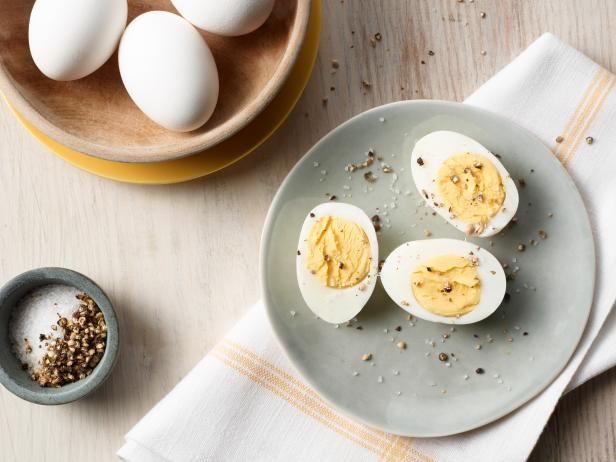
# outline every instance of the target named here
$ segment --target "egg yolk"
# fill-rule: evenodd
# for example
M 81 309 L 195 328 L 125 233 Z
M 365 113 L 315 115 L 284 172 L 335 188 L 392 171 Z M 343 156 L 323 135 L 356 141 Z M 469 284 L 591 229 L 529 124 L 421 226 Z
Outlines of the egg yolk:
M 497 169 L 489 160 L 482 156 L 470 153 L 453 155 L 443 162 L 438 172 L 436 181 L 438 190 L 443 202 L 443 206 L 447 207 L 452 218 L 456 218 L 475 226 L 474 231 L 479 234 L 485 227 L 487 223 L 502 207 L 506 194 L 502 179 Z
M 450 317 L 454 316 L 458 317 L 471 311 L 476 307 L 480 300 L 481 285 L 476 265 L 472 260 L 458 256 L 437 256 L 423 262 L 411 275 L 411 285 L 414 296 L 420 305 L 425 309 L 437 315 Z
M 371 247 L 367 236 L 362 227 L 355 223 L 335 216 L 321 216 L 313 225 L 309 233 L 306 243 L 307 254 L 306 259 L 306 264 L 309 271 L 318 277 L 323 285 L 333 288 L 345 288 L 354 286 L 364 280 L 369 273 L 371 261 Z

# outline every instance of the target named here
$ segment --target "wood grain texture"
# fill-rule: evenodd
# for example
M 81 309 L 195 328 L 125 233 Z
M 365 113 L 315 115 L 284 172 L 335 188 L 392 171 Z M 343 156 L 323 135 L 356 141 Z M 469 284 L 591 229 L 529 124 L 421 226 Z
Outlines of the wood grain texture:
M 93 396 L 74 404 L 54 408 L 33 406 L 0 389 L 0 459 L 10 461 L 67 461 L 67 454 L 60 442 L 73 434 L 69 460 L 112 461 L 124 433 L 180 380 L 225 333 L 260 295 L 256 275 L 260 230 L 272 196 L 289 169 L 324 134 L 353 115 L 385 102 L 414 98 L 463 99 L 545 31 L 551 31 L 609 69 L 616 70 L 616 54 L 609 24 L 616 22 L 616 3 L 610 0 L 478 0 L 459 3 L 455 0 L 324 0 L 321 54 L 306 93 L 283 128 L 253 155 L 228 170 L 202 180 L 176 186 L 144 187 L 113 183 L 76 170 L 45 150 L 26 134 L 3 105 L 0 112 L 0 280 L 5 280 L 24 270 L 43 265 L 60 265 L 79 270 L 97 280 L 114 300 L 120 318 L 123 343 L 119 362 L 110 380 Z M 616 459 L 616 372 L 609 372 L 563 398 L 530 460 L 534 461 L 607 461 Z M 379 31 L 383 38 L 373 49 L 369 38 Z M 332 75 L 331 59 L 340 61 L 340 68 Z M 372 83 L 370 89 L 362 88 L 362 78 Z

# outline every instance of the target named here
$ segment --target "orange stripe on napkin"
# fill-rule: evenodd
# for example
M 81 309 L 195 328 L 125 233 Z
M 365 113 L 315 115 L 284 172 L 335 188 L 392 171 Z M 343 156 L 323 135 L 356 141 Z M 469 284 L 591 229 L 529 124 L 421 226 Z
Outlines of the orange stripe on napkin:
M 317 393 L 311 388 L 306 385 L 301 381 L 283 369 L 273 364 L 240 344 L 223 338 L 222 343 L 241 352 L 266 367 L 276 372 L 305 392 L 312 395 L 316 398 L 320 399 Z
M 309 395 L 321 406 L 325 408 L 328 413 L 355 425 L 363 432 L 366 432 L 376 438 L 384 440 L 384 443 L 391 445 L 391 450 L 398 460 L 403 460 L 403 452 L 410 452 L 420 459 L 425 462 L 433 462 L 432 459 L 417 450 L 410 444 L 412 438 L 402 438 L 373 429 L 369 427 L 354 423 L 331 409 L 320 397 L 314 390 L 306 385 L 300 380 L 283 369 L 276 366 L 264 358 L 251 351 L 240 344 L 223 338 L 223 343 L 228 346 L 249 357 L 263 366 L 277 373 L 297 386 L 300 390 Z M 376 446 L 382 446 L 383 442 L 379 442 Z
M 408 438 L 401 438 L 381 432 L 376 431 L 352 421 L 339 414 L 329 407 L 314 391 L 292 375 L 242 346 L 229 340 L 225 340 L 211 351 L 214 356 L 233 369 L 287 401 L 295 407 L 324 425 L 357 444 L 377 454 L 382 462 L 388 460 L 416 462 L 420 461 L 431 462 L 430 458 L 422 454 L 410 445 Z
M 386 451 L 386 442 L 375 440 L 365 433 L 358 430 L 355 426 L 342 417 L 334 414 L 326 405 L 308 397 L 303 396 L 294 389 L 293 385 L 277 376 L 262 365 L 258 364 L 247 358 L 220 344 L 215 350 L 227 359 L 232 361 L 241 368 L 249 371 L 257 376 L 259 384 L 263 385 L 291 404 L 332 429 L 359 443 L 364 447 L 378 453 Z M 240 372 L 244 372 L 236 367 L 233 368 Z
M 587 109 L 589 104 L 592 100 L 597 88 L 606 76 L 606 71 L 601 68 L 595 74 L 588 86 L 585 90 L 575 110 L 568 120 L 566 125 L 560 134 L 563 138 L 563 142 L 555 144 L 553 150 L 557 157 L 560 159 L 570 142 L 570 135 L 575 131 L 575 127 L 579 125 L 580 120 Z
M 602 107 L 605 100 L 612 90 L 616 82 L 616 78 L 611 73 L 608 81 L 602 89 L 602 92 L 598 98 L 589 116 L 579 131 L 573 143 L 570 151 L 566 158 L 562 161 L 565 166 L 570 162 L 578 151 L 578 147 L 583 138 L 587 135 L 588 131 Z
M 306 385 L 300 380 L 283 369 L 277 366 L 238 343 L 225 339 L 221 342 L 228 347 L 235 350 L 242 355 L 244 355 L 255 361 L 260 365 L 280 375 L 298 388 L 303 392 L 311 396 L 313 400 L 325 409 L 328 415 L 334 415 L 337 419 L 341 419 L 349 424 L 355 425 L 357 429 L 368 434 L 379 447 L 383 447 L 383 444 L 390 444 L 388 451 L 392 452 L 397 458 L 392 460 L 403 460 L 403 453 L 410 452 L 425 462 L 432 462 L 434 461 L 411 446 L 411 438 L 403 438 L 373 429 L 354 422 L 333 411 L 320 397 L 314 390 Z
M 585 90 L 575 110 L 569 119 L 561 135 L 564 139 L 562 143 L 557 143 L 553 149 L 557 157 L 565 166 L 572 159 L 575 154 L 583 136 L 594 121 L 606 98 L 612 89 L 616 81 L 614 76 L 601 67 L 597 72 Z
M 375 447 L 358 437 L 336 426 L 317 412 L 302 403 L 295 400 L 285 387 L 281 387 L 277 384 L 271 382 L 263 371 L 256 371 L 250 367 L 246 367 L 225 355 L 222 351 L 214 350 L 210 354 L 228 366 L 251 380 L 255 383 L 265 388 L 286 401 L 298 409 L 330 429 L 370 451 L 381 455 L 383 451 Z

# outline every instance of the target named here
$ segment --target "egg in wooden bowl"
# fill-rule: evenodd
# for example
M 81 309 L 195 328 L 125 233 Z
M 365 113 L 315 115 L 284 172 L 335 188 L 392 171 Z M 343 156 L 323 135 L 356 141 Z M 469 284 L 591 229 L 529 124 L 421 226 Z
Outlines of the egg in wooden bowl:
M 15 110 L 45 135 L 74 150 L 107 160 L 141 163 L 177 159 L 206 150 L 234 135 L 261 113 L 276 95 L 289 75 L 299 53 L 306 33 L 310 11 L 310 0 L 275 1 L 271 12 L 264 24 L 252 32 L 238 36 L 217 35 L 195 28 L 204 39 L 215 61 L 219 81 L 218 98 L 211 115 L 201 127 L 187 131 L 170 130 L 156 123 L 141 110 L 133 94 L 129 94 L 120 74 L 117 50 L 101 67 L 84 77 L 68 81 L 59 81 L 48 78 L 35 63 L 29 47 L 29 23 L 34 1 L 6 0 L 0 8 L 0 90 Z M 128 22 L 148 11 L 167 11 L 178 15 L 171 2 L 160 0 L 146 2 L 128 0 Z

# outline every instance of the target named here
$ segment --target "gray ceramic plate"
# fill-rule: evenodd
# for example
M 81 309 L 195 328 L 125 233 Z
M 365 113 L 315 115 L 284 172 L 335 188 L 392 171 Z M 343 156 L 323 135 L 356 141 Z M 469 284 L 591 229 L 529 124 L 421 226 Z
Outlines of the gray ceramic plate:
M 371 426 L 397 434 L 422 437 L 448 435 L 470 430 L 498 419 L 530 400 L 549 384 L 565 366 L 580 339 L 590 311 L 594 284 L 595 262 L 593 240 L 586 210 L 576 187 L 561 164 L 535 136 L 500 116 L 461 104 L 433 101 L 407 101 L 375 108 L 346 122 L 317 143 L 290 173 L 273 201 L 265 226 L 261 252 L 261 274 L 267 310 L 276 335 L 295 367 L 322 396 L 338 409 Z M 336 327 L 315 318 L 301 299 L 295 273 L 296 246 L 302 222 L 313 206 L 326 200 L 326 192 L 364 209 L 370 216 L 377 212 L 385 222 L 379 237 L 381 260 L 403 241 L 425 238 L 425 229 L 434 237 L 465 238 L 462 234 L 425 208 L 410 175 L 410 154 L 416 140 L 427 133 L 442 129 L 454 130 L 470 136 L 502 156 L 502 162 L 514 178 L 525 178 L 526 186 L 520 189 L 519 223 L 508 228 L 503 235 L 475 241 L 488 249 L 517 276 L 507 284 L 511 297 L 489 318 L 477 324 L 454 327 L 422 321 L 407 321 L 406 313 L 389 300 L 379 283 L 372 298 L 352 325 Z M 370 147 L 394 169 L 397 177 L 370 169 L 380 178 L 372 185 L 363 179 L 364 169 L 348 174 L 344 168 L 348 163 L 361 161 Z M 361 362 L 362 353 L 373 353 L 373 362 Z M 402 351 L 395 346 L 398 339 L 406 341 L 409 347 Z M 440 351 L 450 355 L 447 363 L 438 360 Z M 524 253 L 515 250 L 519 242 L 527 244 Z M 540 229 L 547 231 L 547 240 L 537 236 Z

